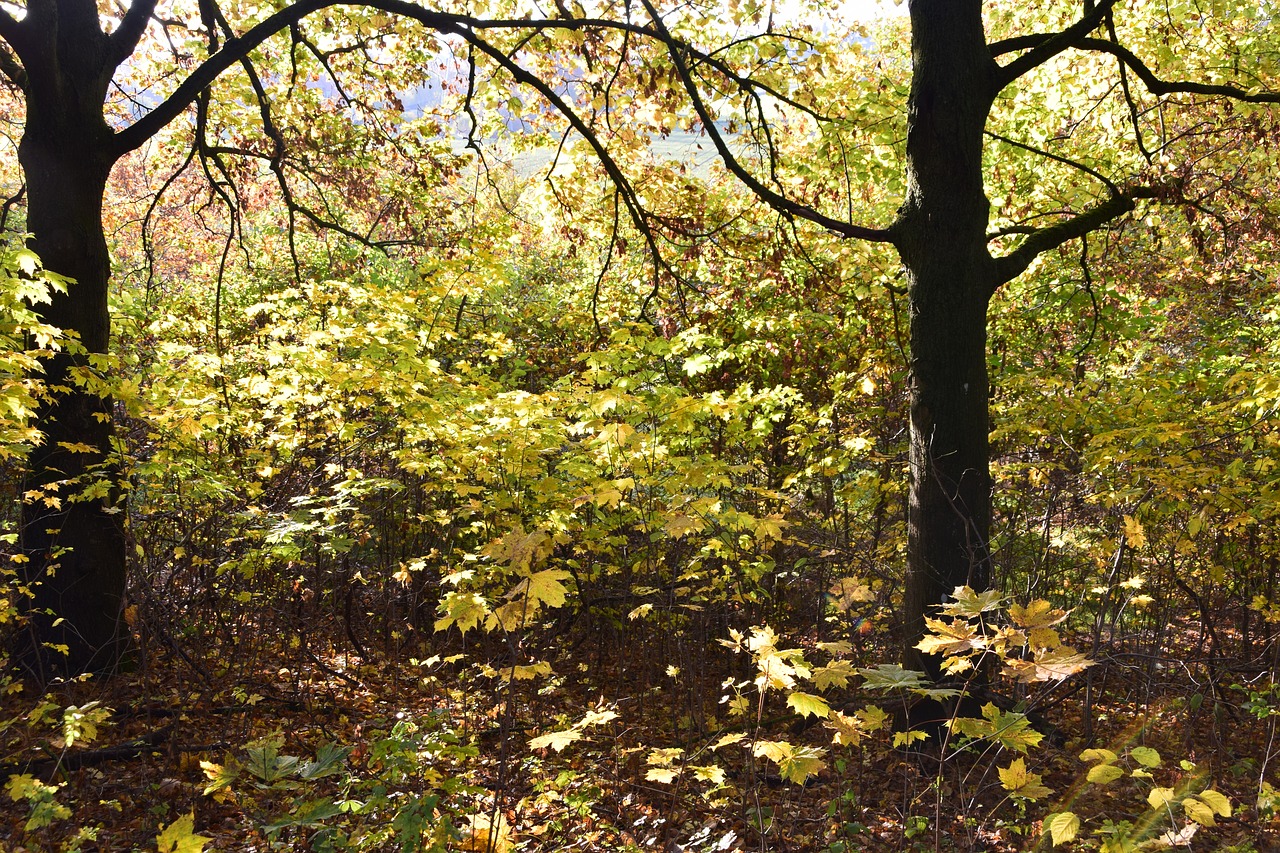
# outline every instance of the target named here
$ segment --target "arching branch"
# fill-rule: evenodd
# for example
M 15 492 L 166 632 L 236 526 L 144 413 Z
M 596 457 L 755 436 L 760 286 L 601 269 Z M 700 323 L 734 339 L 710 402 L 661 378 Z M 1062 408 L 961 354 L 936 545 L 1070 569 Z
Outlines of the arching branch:
M 0 37 L 16 50 L 19 50 L 19 43 L 22 39 L 21 24 L 8 12 L 0 8 Z
M 25 69 L 7 44 L 0 42 L 0 72 L 12 83 L 21 88 L 26 87 L 27 77 Z
M 1167 81 L 1160 78 L 1139 58 L 1129 48 L 1101 38 L 1081 38 L 1072 46 L 1080 49 L 1113 54 L 1140 79 L 1149 92 L 1155 95 L 1180 94 L 1192 94 L 1224 97 L 1251 103 L 1280 103 L 1280 92 L 1253 92 L 1230 85 L 1200 83 L 1192 81 Z
M 853 237 L 878 242 L 893 242 L 893 236 L 890 230 L 855 225 L 837 220 L 786 197 L 766 186 L 741 164 L 716 126 L 714 119 L 704 102 L 679 44 L 670 34 L 650 0 L 642 0 L 659 38 L 667 45 L 670 57 L 693 107 L 726 167 L 745 185 L 762 200 L 781 213 L 805 219 L 844 237 Z
M 1004 256 L 995 259 L 996 271 L 995 287 L 999 287 L 1022 273 L 1038 255 L 1055 248 L 1070 240 L 1083 236 L 1109 222 L 1133 210 L 1137 199 L 1157 197 L 1157 190 L 1149 187 L 1133 187 L 1111 197 L 1088 210 L 1059 223 L 1032 231 L 1019 246 Z
M 1020 77 L 1066 50 L 1079 40 L 1097 28 L 1114 5 L 1115 0 L 1104 0 L 1085 13 L 1078 21 L 1060 32 L 1032 37 L 1030 41 L 1008 40 L 994 43 L 989 47 L 993 58 L 1016 49 L 1030 48 L 1027 52 L 1001 67 L 995 77 L 995 91 L 999 92 Z
M 133 53 L 145 31 L 149 21 L 156 8 L 157 0 L 133 0 L 119 26 L 109 37 L 109 54 L 107 60 L 111 68 L 115 68 L 123 62 Z

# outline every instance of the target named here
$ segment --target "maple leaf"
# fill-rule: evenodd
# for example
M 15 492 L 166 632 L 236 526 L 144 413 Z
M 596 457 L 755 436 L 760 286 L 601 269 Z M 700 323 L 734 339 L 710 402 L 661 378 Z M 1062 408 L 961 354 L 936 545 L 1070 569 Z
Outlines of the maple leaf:
M 831 710 L 829 704 L 822 697 L 797 691 L 788 696 L 787 703 L 796 713 L 803 717 L 814 715 L 820 718 L 826 718 Z
M 729 733 L 720 737 L 710 748 L 714 751 L 726 746 L 741 742 L 748 736 L 744 733 Z
M 998 772 L 1002 786 L 1016 798 L 1034 800 L 1052 793 L 1051 789 L 1041 784 L 1041 775 L 1027 771 L 1024 759 L 1018 758 L 1012 762 L 1008 768 L 999 768 Z
M 483 598 L 477 594 L 452 591 L 440 602 L 439 609 L 443 614 L 434 624 L 435 631 L 443 631 L 455 624 L 464 635 L 469 630 L 478 626 L 481 620 L 490 614 Z
M 813 680 L 815 687 L 823 692 L 833 686 L 840 688 L 847 686 L 848 682 L 856 673 L 852 666 L 847 661 L 837 660 L 815 670 Z
M 928 618 L 926 624 L 931 633 L 925 635 L 915 647 L 926 654 L 936 654 L 957 655 L 987 646 L 986 638 L 976 633 L 973 625 L 964 620 L 958 619 L 947 621 Z
M 572 573 L 562 569 L 547 569 L 530 575 L 515 586 L 509 596 L 515 598 L 526 594 L 531 602 L 541 603 L 553 608 L 563 606 L 566 599 L 567 589 L 560 581 L 572 578 Z
M 998 590 L 989 590 L 978 594 L 971 588 L 967 586 L 959 586 L 954 589 L 951 595 L 952 601 L 941 605 L 941 610 L 954 616 L 972 617 L 999 607 L 1003 598 Z
M 1133 516 L 1125 515 L 1123 519 L 1124 529 L 1124 535 L 1127 545 L 1131 548 L 1136 550 L 1145 546 L 1147 542 L 1143 525 Z
M 828 589 L 829 601 L 830 605 L 840 612 L 844 612 L 850 609 L 854 603 L 874 601 L 875 595 L 872 589 L 854 577 L 843 577 L 836 580 Z
M 1049 601 L 1041 599 L 1031 600 L 1025 607 L 1014 603 L 1009 608 L 1010 617 L 1014 623 L 1023 628 L 1030 629 L 1048 628 L 1065 620 L 1069 614 L 1065 610 L 1053 608 Z
M 864 687 L 872 689 L 916 689 L 928 687 L 925 673 L 914 670 L 908 670 L 897 664 L 881 664 L 874 668 L 864 668 L 857 671 L 864 679 Z
M 701 781 L 708 781 L 716 785 L 722 785 L 727 777 L 725 771 L 717 765 L 691 765 L 689 769 L 694 773 L 695 778 Z
M 833 744 L 840 745 L 859 746 L 868 733 L 879 726 L 869 726 L 861 714 L 847 715 L 839 711 L 832 711 L 827 719 L 826 726 L 833 731 Z
M 1044 735 L 1031 727 L 1030 721 L 1025 714 L 1014 712 L 1005 713 L 992 703 L 987 703 L 982 709 L 983 719 L 960 717 L 950 721 L 950 727 L 953 732 L 972 738 L 993 740 L 1005 748 L 1024 753 L 1041 742 Z
M 753 752 L 757 757 L 765 757 L 777 764 L 782 777 L 797 784 L 802 784 L 811 776 L 821 771 L 827 765 L 820 759 L 823 751 L 815 748 L 803 746 L 798 747 L 784 741 L 761 741 L 756 743 Z
M 163 829 L 158 835 L 156 840 L 159 853 L 202 853 L 206 844 L 213 839 L 209 837 L 194 834 L 194 812 L 189 812 L 176 820 Z
M 1004 673 L 1015 678 L 1022 683 L 1029 683 L 1039 681 L 1062 680 L 1081 671 L 1095 663 L 1084 655 L 1076 652 L 1071 646 L 1062 646 L 1056 649 L 1042 650 L 1030 661 L 1013 658 L 1006 659 Z
M 571 728 L 571 729 L 552 732 L 534 738 L 529 741 L 529 746 L 531 750 L 551 749 L 557 753 L 562 751 L 570 744 L 582 738 L 582 733 L 579 729 Z

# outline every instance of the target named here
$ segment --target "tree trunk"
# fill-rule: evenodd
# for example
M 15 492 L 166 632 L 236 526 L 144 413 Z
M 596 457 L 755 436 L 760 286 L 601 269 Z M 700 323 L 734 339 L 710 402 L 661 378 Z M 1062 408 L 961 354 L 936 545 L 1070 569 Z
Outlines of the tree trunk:
M 914 646 L 925 631 L 924 617 L 957 585 L 984 590 L 992 580 L 988 542 L 991 514 L 991 482 L 988 453 L 988 384 L 986 360 L 986 312 L 996 275 L 986 236 L 989 205 L 984 192 L 982 163 L 983 129 L 992 101 L 996 65 L 986 46 L 979 0 L 911 0 L 913 75 L 909 106 L 907 147 L 908 191 L 893 229 L 897 248 L 908 273 L 911 341 L 910 486 L 907 572 L 903 610 L 904 665 L 939 675 L 939 660 L 923 656 Z
M 27 50 L 26 125 L 18 153 L 29 191 L 27 222 L 32 247 L 48 270 L 74 280 L 50 305 L 38 307 L 44 321 L 77 334 L 84 353 L 63 353 L 44 362 L 46 384 L 53 392 L 36 417 L 45 439 L 30 456 L 20 542 L 28 560 L 25 579 L 32 584 L 33 618 L 19 639 L 18 660 L 41 682 L 56 675 L 107 671 L 117 666 L 122 648 L 121 612 L 125 583 L 126 549 L 117 472 L 112 465 L 112 400 L 81 381 L 92 355 L 107 353 L 109 335 L 108 288 L 110 261 L 101 217 L 105 185 L 115 158 L 110 143 L 112 134 L 103 117 L 103 103 L 111 72 L 106 59 L 107 45 L 92 4 L 63 4 L 48 23 L 25 21 L 47 39 L 42 52 Z M 86 489 L 105 480 L 107 488 Z

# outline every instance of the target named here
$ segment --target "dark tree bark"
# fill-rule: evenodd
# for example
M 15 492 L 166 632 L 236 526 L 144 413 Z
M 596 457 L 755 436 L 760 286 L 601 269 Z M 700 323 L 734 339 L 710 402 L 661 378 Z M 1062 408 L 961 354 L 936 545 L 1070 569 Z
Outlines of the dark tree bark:
M 911 354 L 909 537 L 903 617 L 905 665 L 938 675 L 938 660 L 923 657 L 912 645 L 924 633 L 926 613 L 957 585 L 986 589 L 992 576 L 988 541 L 991 517 L 991 481 L 988 456 L 988 385 L 986 355 L 987 304 L 996 284 L 995 263 L 987 248 L 988 201 L 985 195 L 982 163 L 983 131 L 992 101 L 997 66 L 985 44 L 980 0 L 911 0 L 913 74 L 908 113 L 907 161 L 908 191 L 891 231 L 908 274 Z
M 44 362 L 45 378 L 52 395 L 36 416 L 45 439 L 29 457 L 28 495 L 22 511 L 21 545 L 27 558 L 25 579 L 32 585 L 34 617 L 20 637 L 19 661 L 42 681 L 59 674 L 99 671 L 115 666 L 121 650 L 120 616 L 125 577 L 126 551 L 116 472 L 108 464 L 112 449 L 111 400 L 81 385 L 91 356 L 107 352 L 109 334 L 108 291 L 110 264 L 102 220 L 103 191 L 115 158 L 103 112 L 107 89 L 115 64 L 112 39 L 101 31 L 93 0 L 32 4 L 12 44 L 23 61 L 27 114 L 19 155 L 28 190 L 27 224 L 32 247 L 48 270 L 75 281 L 39 311 L 44 322 L 77 333 L 83 353 L 63 353 Z M 112 484 L 106 493 L 90 499 L 80 497 L 85 487 L 104 479 Z

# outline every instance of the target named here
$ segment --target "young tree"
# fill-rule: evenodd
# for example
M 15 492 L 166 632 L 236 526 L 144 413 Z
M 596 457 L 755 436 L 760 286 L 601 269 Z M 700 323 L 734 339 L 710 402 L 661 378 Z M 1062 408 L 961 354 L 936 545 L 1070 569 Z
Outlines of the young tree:
M 1144 4 L 1086 0 L 1075 16 L 1064 2 L 1018 9 L 1019 20 L 1043 21 L 1044 30 L 988 41 L 981 0 L 910 0 L 912 75 L 905 154 L 907 189 L 895 221 L 882 227 L 861 226 L 790 194 L 770 154 L 760 175 L 734 153 L 737 148 L 717 128 L 711 103 L 731 91 L 743 96 L 750 124 L 768 146 L 765 104 L 780 103 L 830 122 L 794 94 L 807 85 L 803 77 L 784 77 L 798 42 L 772 31 L 772 15 L 757 3 L 735 6 L 749 37 L 722 36 L 719 5 L 664 10 L 645 0 L 643 17 L 629 4 L 604 3 L 590 10 L 557 2 L 553 16 L 517 4 L 485 3 L 488 17 L 388 0 L 368 0 L 357 9 L 329 0 L 298 0 L 254 22 L 255 9 L 232 21 L 235 5 L 200 0 L 197 12 L 208 47 L 201 61 L 175 56 L 171 73 L 186 76 L 161 100 L 142 97 L 134 120 L 107 119 L 114 79 L 138 49 L 152 21 L 162 30 L 176 15 L 157 16 L 157 0 L 135 0 L 119 18 L 101 14 L 94 0 L 28 0 L 22 19 L 0 8 L 0 70 L 26 99 L 26 122 L 19 154 L 27 185 L 27 225 L 34 247 L 50 270 L 76 283 L 42 313 L 45 321 L 78 333 L 85 354 L 60 356 L 46 363 L 49 385 L 63 388 L 40 411 L 45 441 L 32 457 L 21 535 L 37 609 L 50 614 L 33 620 L 24 659 L 35 672 L 109 670 L 120 652 L 120 612 L 127 563 L 118 492 L 88 485 L 110 475 L 111 403 L 84 376 L 108 344 L 107 286 L 110 273 L 101 207 L 112 165 L 197 105 L 197 136 L 204 133 L 209 86 L 232 66 L 242 66 L 269 142 L 264 157 L 288 189 L 282 164 L 287 145 L 274 120 L 252 53 L 276 33 L 289 32 L 289 50 L 308 49 L 323 63 L 344 49 L 361 50 L 372 30 L 409 20 L 457 45 L 472 69 L 461 98 L 473 121 L 476 67 L 503 74 L 509 86 L 530 90 L 587 142 L 616 186 L 621 206 L 660 264 L 662 222 L 650 214 L 608 145 L 619 89 L 629 85 L 666 104 L 672 117 L 692 109 L 733 175 L 786 218 L 807 220 L 845 237 L 892 244 L 908 276 L 911 358 L 909 547 L 904 610 L 905 658 L 915 666 L 937 670 L 912 649 L 927 611 L 958 584 L 985 590 L 992 576 L 986 325 L 989 300 L 1001 285 L 1024 272 L 1037 256 L 1126 215 L 1140 199 L 1178 200 L 1176 190 L 1150 169 L 1111 177 L 1080 163 L 1080 170 L 1102 188 L 1090 203 L 1029 218 L 1050 223 L 990 233 L 984 152 L 993 105 L 1012 86 L 1070 51 L 1108 55 L 1133 116 L 1136 147 L 1144 153 L 1142 99 L 1129 91 L 1135 77 L 1152 99 L 1178 94 L 1272 103 L 1279 98 L 1222 81 L 1168 81 L 1119 39 L 1123 15 L 1162 28 L 1218 26 L 1185 3 L 1161 6 L 1162 24 Z M 304 32 L 303 22 L 320 12 L 327 27 L 358 15 L 364 30 L 350 30 L 340 50 L 320 51 Z M 735 63 L 735 49 L 756 43 L 776 45 Z M 290 210 L 318 225 L 332 224 L 290 200 Z M 51 643 L 69 648 L 65 659 L 44 652 Z M 1022 238 L 1018 244 L 993 253 L 1011 233 Z M 1243 52 L 1232 58 L 1238 68 L 1252 67 Z M 1169 61 L 1174 73 L 1195 66 Z

